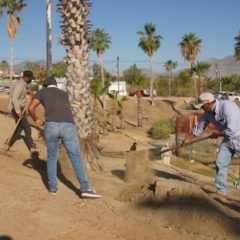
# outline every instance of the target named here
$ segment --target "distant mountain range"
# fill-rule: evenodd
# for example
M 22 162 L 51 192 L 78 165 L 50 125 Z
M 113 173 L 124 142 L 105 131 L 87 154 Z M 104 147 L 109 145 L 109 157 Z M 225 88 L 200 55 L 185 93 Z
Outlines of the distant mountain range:
M 211 66 L 206 76 L 212 78 L 216 77 L 216 69 L 218 69 L 221 78 L 222 77 L 229 76 L 235 74 L 240 75 L 240 62 L 236 62 L 234 56 L 228 56 L 222 59 L 211 58 L 203 61 L 204 62 L 209 63 Z M 150 76 L 150 72 L 149 69 L 143 68 L 141 70 L 145 75 Z M 159 73 L 155 72 L 154 71 L 153 76 L 156 77 L 160 74 L 168 74 L 165 72 Z M 184 69 L 178 70 L 180 71 L 175 72 L 175 74 L 178 73 Z
M 207 74 L 208 77 L 216 77 L 217 72 L 216 70 L 218 69 L 220 71 L 219 74 L 222 78 L 223 77 L 231 75 L 236 74 L 240 75 L 240 62 L 236 62 L 234 56 L 229 56 L 222 59 L 218 59 L 212 58 L 209 59 L 204 61 L 212 65 L 211 66 L 208 73 Z
M 240 75 L 240 62 L 236 62 L 234 56 L 228 56 L 222 59 L 211 58 L 204 61 L 205 62 L 209 63 L 211 66 L 207 74 L 207 77 L 213 78 L 216 77 L 216 69 L 218 69 L 221 77 L 228 76 L 235 74 L 236 74 Z M 30 62 L 31 63 L 33 63 L 33 61 L 25 61 L 14 65 L 14 70 L 17 74 L 18 73 L 24 70 L 25 65 Z M 150 76 L 150 72 L 149 69 L 145 68 L 142 68 L 142 72 L 148 76 Z M 46 65 L 46 61 L 42 60 L 38 60 L 40 61 L 34 61 L 34 63 L 37 63 L 41 65 Z M 160 74 L 164 74 L 163 73 L 153 72 L 153 76 L 156 77 Z M 177 74 L 179 72 L 178 70 Z
M 36 63 L 42 66 L 45 65 L 46 65 L 46 61 L 42 60 L 37 60 L 39 61 L 24 61 L 17 64 L 15 64 L 13 68 L 15 73 L 19 73 L 23 71 L 24 69 L 25 71 L 25 65 L 28 63 Z

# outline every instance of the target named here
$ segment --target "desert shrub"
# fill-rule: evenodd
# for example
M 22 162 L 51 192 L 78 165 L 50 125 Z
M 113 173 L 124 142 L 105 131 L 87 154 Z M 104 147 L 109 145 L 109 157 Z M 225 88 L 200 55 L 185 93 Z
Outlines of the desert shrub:
M 152 138 L 157 139 L 165 139 L 169 138 L 169 135 L 173 133 L 175 133 L 175 126 L 176 124 L 175 119 L 171 118 L 166 118 L 168 119 L 163 119 L 159 120 L 153 124 L 154 125 L 150 128 L 148 133 L 149 133 Z

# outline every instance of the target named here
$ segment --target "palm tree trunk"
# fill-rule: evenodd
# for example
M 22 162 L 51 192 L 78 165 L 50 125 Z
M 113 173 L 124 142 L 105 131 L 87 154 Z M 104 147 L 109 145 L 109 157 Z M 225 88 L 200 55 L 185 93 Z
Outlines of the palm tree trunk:
M 90 164 L 93 169 L 101 170 L 102 166 L 98 160 L 98 152 L 99 150 L 93 140 L 93 116 L 91 106 L 90 88 L 89 67 L 89 26 L 87 18 L 90 11 L 90 3 L 86 0 L 59 0 L 58 9 L 62 18 L 62 30 L 61 43 L 65 46 L 66 52 L 67 74 L 67 86 L 66 86 L 72 108 L 72 112 L 79 136 L 81 139 L 81 147 L 83 155 L 83 159 Z
M 102 53 L 98 54 L 98 56 L 100 68 L 101 77 L 102 85 L 103 89 L 105 86 L 105 79 L 103 65 L 102 54 L 100 54 Z M 107 108 L 107 104 L 106 102 L 105 91 L 102 96 L 103 108 L 105 111 Z
M 14 57 L 14 40 L 10 40 L 10 63 L 9 67 L 10 65 L 9 78 L 10 76 L 9 80 L 9 84 L 10 90 L 13 86 L 13 73 Z
M 47 40 L 46 38 L 47 46 L 47 54 L 46 52 L 47 58 L 47 76 L 51 76 L 52 74 L 52 43 L 51 26 L 51 0 L 46 0 L 46 32 Z
M 200 75 L 198 75 L 196 76 L 197 80 L 197 98 L 200 94 L 201 90 L 201 79 Z
M 120 119 L 120 129 L 124 128 L 123 127 L 124 120 L 124 116 L 122 112 L 121 113 L 119 117 Z
M 153 83 L 153 68 L 152 70 L 153 66 L 153 56 L 151 56 L 150 59 L 150 93 L 151 105 L 154 106 L 155 106 L 154 100 L 154 96 Z
M 113 104 L 112 109 L 112 130 L 114 130 L 115 126 L 116 111 L 116 99 L 117 97 L 115 93 L 114 94 L 112 101 Z
M 200 75 L 199 78 L 199 95 L 197 96 L 201 96 L 200 95 L 204 90 L 204 77 Z
M 93 99 L 93 124 L 92 135 L 96 138 L 100 137 L 99 136 L 99 124 L 97 116 L 97 112 L 98 108 L 97 98 L 95 96 Z
M 101 78 L 103 88 L 105 85 L 105 79 L 103 65 L 102 54 L 100 54 L 98 55 L 100 68 L 101 74 Z
M 194 92 L 195 101 L 197 104 L 197 96 L 198 98 L 197 94 L 198 96 L 197 91 L 197 86 L 196 79 L 196 75 L 197 74 L 193 73 L 193 78 Z
M 63 19 L 62 32 L 61 43 L 65 46 L 66 52 L 67 74 L 67 79 L 68 79 L 66 88 L 69 95 L 70 101 L 73 107 L 73 114 L 74 118 L 78 131 L 80 138 L 86 138 L 91 136 L 92 132 L 92 114 L 90 104 L 91 101 L 90 96 L 90 91 L 89 89 L 90 85 L 88 61 L 89 59 L 89 39 L 88 35 L 89 29 L 87 18 L 88 14 L 90 10 L 90 6 L 87 1 L 81 0 L 59 0 L 58 9 Z M 76 15 L 72 18 L 72 14 Z
M 194 95 L 195 101 L 197 104 L 197 88 L 196 77 L 195 70 L 192 76 L 193 84 Z M 193 67 L 194 62 L 190 62 L 190 71 Z
M 137 125 L 138 127 L 142 127 L 142 104 L 141 102 L 142 98 L 140 94 L 137 94 Z
M 168 81 L 169 87 L 169 88 L 168 91 L 169 89 L 168 96 L 169 98 L 171 95 L 171 72 L 169 68 L 168 73 L 168 79 L 169 83 Z

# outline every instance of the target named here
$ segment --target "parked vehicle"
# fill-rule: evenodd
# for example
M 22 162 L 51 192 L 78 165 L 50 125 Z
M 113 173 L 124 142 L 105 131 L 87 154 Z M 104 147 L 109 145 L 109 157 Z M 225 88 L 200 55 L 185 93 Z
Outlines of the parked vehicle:
M 10 94 L 11 89 L 10 91 L 10 89 L 11 88 L 6 86 L 4 89 L 4 92 L 8 94 Z
M 0 86 L 0 92 L 4 92 L 4 86 Z
M 234 92 L 216 92 L 212 94 L 216 97 L 215 98 L 220 100 L 227 99 L 232 101 L 236 101 L 236 102 L 240 101 L 240 95 Z
M 227 96 L 229 100 L 237 102 L 240 101 L 240 95 L 236 93 L 232 92 L 228 92 L 230 93 L 226 93 L 226 98 Z
M 142 89 L 141 90 L 135 91 L 129 93 L 129 96 L 138 96 L 136 95 L 140 94 L 140 96 L 145 97 L 149 97 L 150 96 L 150 92 L 148 90 Z M 155 97 L 156 95 L 156 91 L 155 89 L 153 93 L 154 95 Z
M 224 96 L 225 92 L 219 92 L 221 91 L 217 92 L 214 92 L 213 94 L 216 99 L 221 100 L 225 99 L 225 94 Z

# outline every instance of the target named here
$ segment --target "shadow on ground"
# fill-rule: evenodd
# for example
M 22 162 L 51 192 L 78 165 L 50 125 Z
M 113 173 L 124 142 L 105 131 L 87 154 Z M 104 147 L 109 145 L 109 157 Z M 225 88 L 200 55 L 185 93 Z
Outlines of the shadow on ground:
M 0 240 L 13 240 L 11 237 L 7 236 L 0 236 Z
M 47 167 L 47 163 L 46 161 L 39 158 L 39 153 L 36 151 L 31 154 L 31 158 L 24 161 L 23 165 L 29 168 L 31 168 L 38 172 L 41 177 L 43 183 L 47 190 L 48 188 Z M 57 176 L 60 181 L 67 187 L 73 191 L 77 194 L 79 194 L 79 189 L 70 181 L 63 175 L 61 167 L 59 163 L 57 163 Z
M 166 179 L 170 180 L 168 179 L 170 179 L 182 181 L 187 182 L 187 180 L 183 177 L 176 174 L 169 173 L 167 172 L 155 169 L 153 171 L 155 176 Z
M 154 176 L 166 179 L 170 180 L 168 179 L 171 179 L 181 181 L 188 182 L 185 178 L 176 174 L 174 174 L 163 171 L 155 169 L 153 169 L 153 172 Z M 111 171 L 112 175 L 116 176 L 117 177 L 122 180 L 125 180 L 126 174 L 125 170 L 116 169 Z
M 113 175 L 124 181 L 126 176 L 126 174 L 124 170 L 113 170 L 111 171 L 112 175 Z
M 169 226 L 178 230 L 189 233 L 194 234 L 196 238 L 206 236 L 205 240 L 209 237 L 213 237 L 217 239 L 239 239 L 240 231 L 240 219 L 231 217 L 226 215 L 219 207 L 204 197 L 190 195 L 188 196 L 169 196 L 167 195 L 161 199 L 147 199 L 136 202 L 138 209 L 153 209 L 153 222 L 158 223 L 162 222 L 165 226 Z

